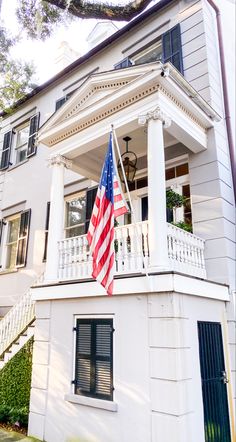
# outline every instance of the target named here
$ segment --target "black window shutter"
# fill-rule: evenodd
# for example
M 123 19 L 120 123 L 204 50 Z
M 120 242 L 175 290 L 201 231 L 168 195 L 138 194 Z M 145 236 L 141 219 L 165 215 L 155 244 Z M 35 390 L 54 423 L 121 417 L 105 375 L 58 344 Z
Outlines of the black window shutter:
M 168 62 L 170 61 L 182 74 L 183 72 L 182 50 L 181 39 L 180 24 L 179 24 L 174 27 L 162 35 L 162 42 L 163 54 L 162 59 L 163 63 Z
M 130 57 L 128 57 L 124 59 L 118 63 L 114 65 L 114 69 L 119 69 L 126 68 L 132 66 L 132 63 L 130 59 L 128 58 Z
M 113 396 L 113 319 L 78 319 L 76 329 L 76 347 L 75 388 L 75 393 L 78 394 L 92 397 L 96 397 L 101 399 L 112 400 Z
M 38 113 L 36 114 L 30 118 L 30 122 L 29 135 L 27 151 L 27 157 L 31 156 L 35 154 L 37 149 L 36 136 L 38 131 L 39 125 L 40 113 Z
M 43 261 L 46 261 L 47 257 L 47 253 L 48 237 L 49 224 L 50 210 L 50 202 L 47 202 L 46 216 L 45 229 L 45 239 L 44 248 Z
M 2 235 L 3 227 L 4 223 L 3 220 L 0 220 L 0 246 L 1 244 Z
M 20 221 L 20 225 L 18 239 L 17 248 L 16 267 L 24 267 L 26 264 L 27 250 L 29 234 L 30 219 L 31 213 L 31 209 L 24 211 L 21 214 Z
M 87 190 L 86 197 L 86 213 L 85 228 L 85 232 L 87 233 L 89 226 L 90 220 L 92 213 L 95 200 L 97 192 L 97 188 L 99 187 L 95 187 L 91 189 L 89 189 Z
M 3 145 L 2 155 L 1 159 L 0 170 L 3 170 L 8 168 L 9 166 L 10 156 L 12 140 L 12 131 L 10 131 L 4 134 Z
M 113 395 L 112 359 L 112 355 L 113 339 L 112 335 L 113 331 L 112 319 L 109 320 L 99 321 L 95 323 L 96 331 L 95 370 L 95 393 L 100 396 L 111 400 Z
M 62 108 L 62 106 L 67 100 L 67 96 L 66 96 L 64 97 L 63 97 L 57 100 L 55 106 L 55 111 L 57 111 L 61 106 Z
M 92 375 L 91 368 L 91 351 L 92 329 L 92 324 L 91 320 L 77 320 L 77 325 L 76 329 L 77 333 L 76 338 L 76 358 L 75 381 L 75 392 L 78 394 L 89 394 L 91 390 L 91 379 Z

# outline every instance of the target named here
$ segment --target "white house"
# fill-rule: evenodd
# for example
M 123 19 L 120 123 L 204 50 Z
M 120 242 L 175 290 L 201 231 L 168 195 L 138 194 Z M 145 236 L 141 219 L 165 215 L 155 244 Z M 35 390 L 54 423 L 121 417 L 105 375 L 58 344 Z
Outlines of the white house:
M 73 439 L 101 442 L 231 442 L 235 436 L 235 326 L 234 307 L 235 285 L 235 216 L 233 152 L 224 73 L 224 60 L 217 25 L 220 19 L 212 0 L 162 0 L 91 50 L 17 104 L 13 115 L 4 117 L 2 131 L 3 147 L 1 165 L 1 313 L 4 317 L 0 324 L 1 350 L 5 363 L 14 352 L 14 342 L 34 319 L 34 347 L 29 434 L 49 442 L 66 442 Z M 113 296 L 108 297 L 104 289 L 91 278 L 91 260 L 86 235 L 112 124 L 122 152 L 133 151 L 137 157 L 137 171 L 133 182 L 129 184 L 133 212 L 120 218 L 115 229 L 116 271 Z M 185 205 L 172 212 L 166 210 L 166 190 L 171 188 L 185 197 Z M 176 227 L 177 222 L 191 227 L 191 232 Z

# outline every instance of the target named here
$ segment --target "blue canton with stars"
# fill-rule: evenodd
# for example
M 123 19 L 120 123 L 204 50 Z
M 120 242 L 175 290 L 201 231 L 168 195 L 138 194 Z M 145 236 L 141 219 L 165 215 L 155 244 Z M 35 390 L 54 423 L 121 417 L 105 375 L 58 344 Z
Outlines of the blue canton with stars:
M 103 185 L 105 188 L 105 193 L 107 198 L 113 205 L 114 201 L 114 193 L 113 188 L 114 170 L 113 157 L 112 142 L 112 133 L 110 133 L 109 143 L 108 148 L 106 155 L 104 164 L 101 177 L 99 187 L 100 185 L 100 189 Z

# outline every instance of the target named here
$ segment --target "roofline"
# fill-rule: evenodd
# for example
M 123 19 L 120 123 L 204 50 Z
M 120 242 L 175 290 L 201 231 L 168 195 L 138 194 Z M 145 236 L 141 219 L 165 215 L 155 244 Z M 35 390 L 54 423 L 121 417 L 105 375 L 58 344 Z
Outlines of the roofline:
M 23 104 L 33 97 L 38 94 L 69 73 L 84 63 L 92 57 L 117 40 L 121 37 L 127 32 L 140 23 L 149 18 L 153 14 L 177 0 L 161 0 L 155 5 L 139 15 L 122 28 L 116 32 L 100 43 L 88 52 L 76 60 L 54 76 L 41 85 L 37 87 L 23 97 L 14 104 L 12 110 L 15 111 Z M 4 111 L 0 113 L 1 118 L 10 114 Z

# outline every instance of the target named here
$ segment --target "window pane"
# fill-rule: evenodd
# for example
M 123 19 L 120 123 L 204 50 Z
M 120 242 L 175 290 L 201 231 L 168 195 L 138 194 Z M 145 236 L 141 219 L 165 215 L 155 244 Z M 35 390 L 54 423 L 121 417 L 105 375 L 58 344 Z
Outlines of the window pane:
M 142 187 L 147 187 L 148 185 L 148 181 L 147 177 L 143 177 L 145 178 L 139 179 L 137 181 L 137 189 L 144 188 Z
M 182 193 L 183 191 L 183 196 L 186 196 L 184 197 L 189 198 L 190 196 L 190 185 L 188 184 L 189 185 L 185 185 L 183 186 L 183 190 Z
M 174 167 L 172 168 L 166 169 L 165 173 L 165 177 L 167 181 L 168 180 L 175 178 L 175 169 Z
M 78 236 L 85 234 L 85 226 L 83 223 L 82 225 L 74 227 L 73 227 L 66 229 L 66 238 L 70 238 Z
M 7 270 L 9 268 L 14 268 L 16 264 L 16 260 L 17 246 L 17 242 L 16 242 L 12 244 L 7 246 L 7 251 L 6 266 Z
M 189 173 L 188 163 L 183 164 L 176 167 L 176 175 L 177 177 L 185 175 Z
M 16 160 L 16 164 L 17 163 L 24 161 L 26 158 L 26 147 L 25 149 L 17 150 Z
M 8 244 L 9 243 L 16 241 L 17 241 L 18 237 L 19 230 L 20 218 L 21 217 L 19 217 L 12 220 L 9 223 Z
M 19 147 L 27 143 L 28 142 L 29 130 L 29 125 L 21 129 L 17 132 L 17 140 L 16 147 Z
M 172 45 L 172 53 L 173 53 L 177 52 L 180 48 L 179 33 L 179 29 L 180 28 L 176 27 L 171 31 Z
M 156 47 L 148 49 L 145 51 L 143 51 L 143 54 L 139 56 L 134 60 L 136 65 L 153 62 L 156 61 L 161 60 L 162 56 L 162 49 L 161 44 L 160 44 L 156 46 Z
M 85 217 L 86 199 L 86 195 L 81 195 L 83 196 L 79 196 L 75 199 L 66 203 L 66 227 L 74 226 L 85 222 Z
M 170 37 L 170 33 L 168 32 L 167 34 L 163 36 L 164 53 L 165 62 L 166 60 L 167 62 L 167 60 L 171 55 L 171 50 Z
M 142 221 L 144 221 L 148 220 L 148 197 L 146 196 L 147 197 L 143 197 L 141 201 L 141 205 L 142 217 Z

